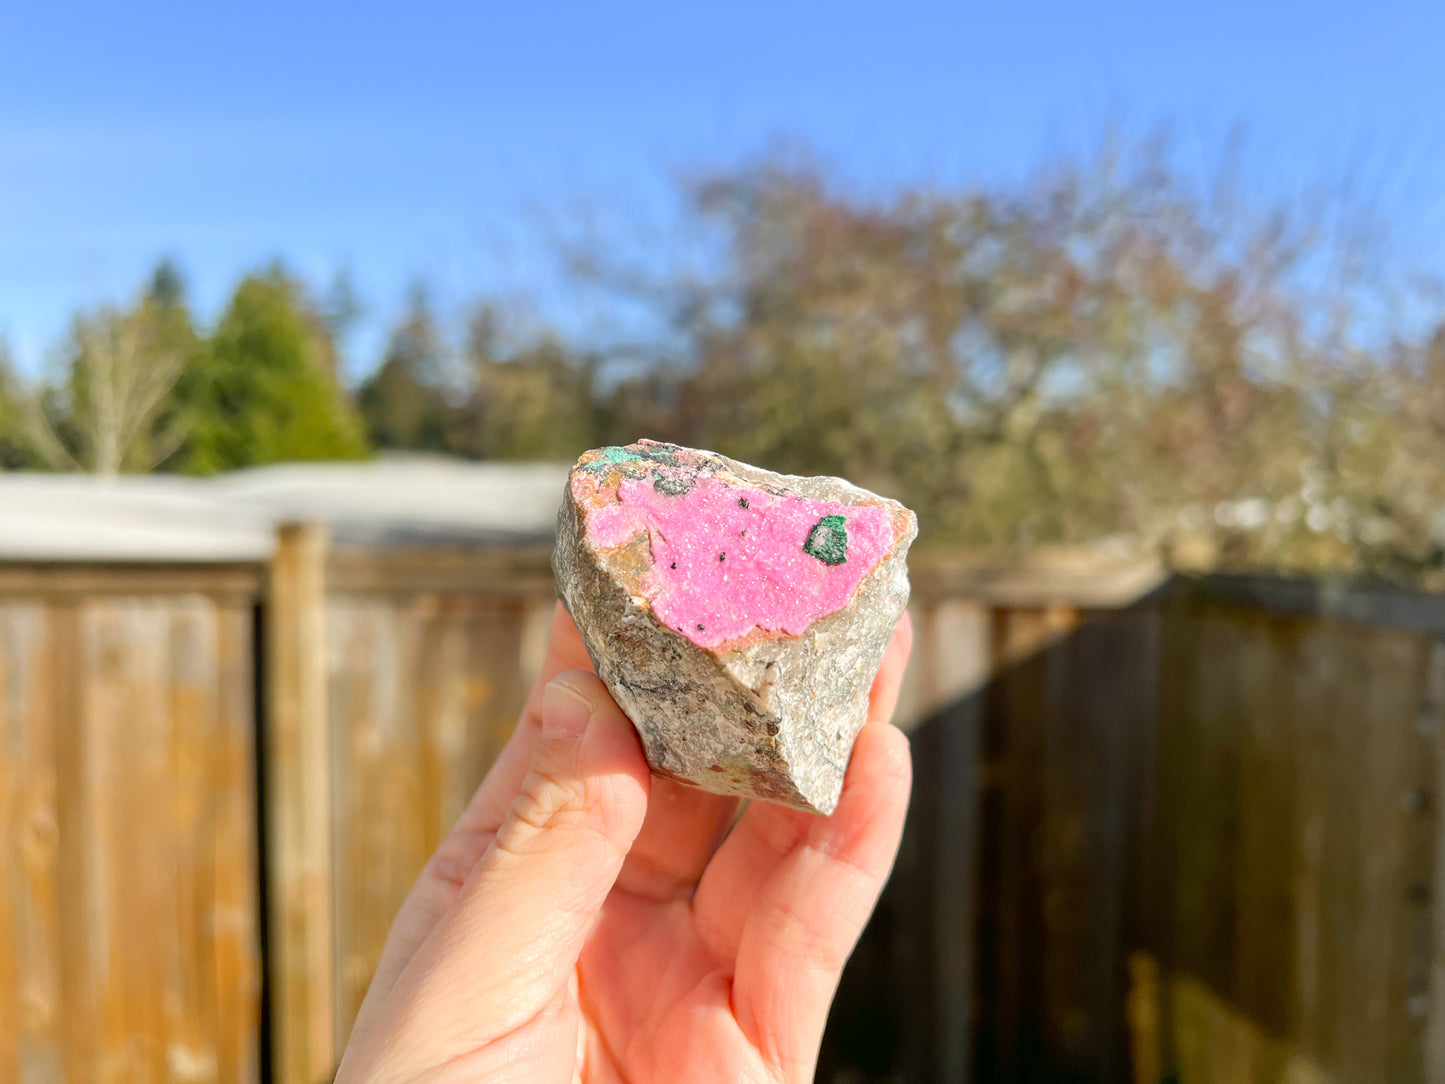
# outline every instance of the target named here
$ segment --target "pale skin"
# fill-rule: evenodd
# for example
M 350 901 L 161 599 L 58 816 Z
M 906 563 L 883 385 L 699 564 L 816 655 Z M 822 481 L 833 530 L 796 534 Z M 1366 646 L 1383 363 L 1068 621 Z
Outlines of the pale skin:
M 650 775 L 634 730 L 594 673 L 571 618 L 558 606 L 545 663 L 512 737 L 451 833 L 431 858 L 397 916 L 343 1058 L 337 1081 L 694 1082 L 811 1082 L 826 1018 L 842 969 L 881 891 L 898 849 L 911 781 L 906 737 L 890 723 L 912 638 L 907 616 L 901 619 L 870 693 L 869 722 L 858 735 L 838 809 L 828 818 L 754 801 L 737 817 L 739 802 Z

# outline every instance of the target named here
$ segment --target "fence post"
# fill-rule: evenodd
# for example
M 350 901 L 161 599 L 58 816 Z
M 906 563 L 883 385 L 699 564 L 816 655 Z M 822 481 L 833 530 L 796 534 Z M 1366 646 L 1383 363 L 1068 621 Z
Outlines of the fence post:
M 290 524 L 280 527 L 269 579 L 266 645 L 267 699 L 264 774 L 268 880 L 271 1059 L 275 1084 L 311 1084 L 330 1079 L 335 1067 L 332 866 L 331 740 L 328 701 L 326 586 L 327 535 L 324 527 L 314 524 Z

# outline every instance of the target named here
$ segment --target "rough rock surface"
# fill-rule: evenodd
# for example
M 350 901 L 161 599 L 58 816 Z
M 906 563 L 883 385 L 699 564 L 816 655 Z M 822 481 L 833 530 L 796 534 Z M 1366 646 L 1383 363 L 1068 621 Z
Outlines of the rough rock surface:
M 645 441 L 586 452 L 573 468 L 564 494 L 553 561 L 558 587 L 603 681 L 634 723 L 653 771 L 718 793 L 747 795 L 825 814 L 835 808 L 854 739 L 866 720 L 868 691 L 909 593 L 905 554 L 918 529 L 912 511 L 838 478 L 777 475 L 709 452 Z

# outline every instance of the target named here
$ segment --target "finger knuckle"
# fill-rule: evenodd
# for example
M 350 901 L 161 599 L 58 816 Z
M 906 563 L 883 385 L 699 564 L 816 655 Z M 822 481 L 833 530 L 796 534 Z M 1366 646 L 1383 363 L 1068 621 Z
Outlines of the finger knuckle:
M 564 777 L 534 766 L 525 779 L 508 812 L 506 820 L 497 834 L 496 845 L 500 851 L 512 853 L 530 853 L 549 845 L 549 841 L 570 839 L 579 833 L 596 835 L 610 843 L 596 815 L 586 781 Z
M 492 833 L 475 830 L 466 830 L 455 832 L 440 844 L 427 863 L 425 875 L 458 891 L 470 875 L 492 838 Z

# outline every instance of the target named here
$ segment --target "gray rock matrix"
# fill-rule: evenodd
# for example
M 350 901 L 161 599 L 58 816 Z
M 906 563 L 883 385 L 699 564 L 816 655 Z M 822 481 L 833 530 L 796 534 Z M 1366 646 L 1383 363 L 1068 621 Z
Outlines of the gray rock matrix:
M 762 470 L 710 452 L 678 449 L 715 463 L 717 477 L 842 505 L 873 504 L 887 508 L 894 522 L 895 546 L 863 580 L 845 607 L 816 621 L 797 636 L 767 635 L 730 649 L 701 647 L 656 619 L 638 588 L 635 559 L 629 564 L 620 547 L 595 553 L 586 539 L 586 508 L 578 505 L 570 485 L 565 489 L 552 561 L 560 596 L 576 624 L 599 676 L 635 725 L 653 773 L 714 792 L 758 798 L 826 815 L 836 808 L 852 746 L 867 717 L 869 690 L 910 592 L 905 555 L 917 532 L 916 516 L 901 505 L 835 477 L 788 476 Z

